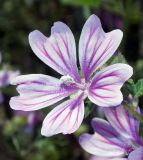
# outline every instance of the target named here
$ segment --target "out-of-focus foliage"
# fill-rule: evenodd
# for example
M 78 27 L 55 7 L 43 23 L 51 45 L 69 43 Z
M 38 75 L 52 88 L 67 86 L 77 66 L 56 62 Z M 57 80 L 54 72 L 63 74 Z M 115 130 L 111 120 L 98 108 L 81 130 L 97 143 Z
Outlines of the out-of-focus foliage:
M 138 98 L 140 96 L 140 106 L 143 106 L 143 80 L 140 78 L 143 78 L 143 4 L 143 0 L 66 0 L 0 0 L 0 51 L 2 54 L 2 62 L 0 65 L 1 70 L 5 68 L 10 69 L 15 69 L 20 70 L 21 74 L 36 73 L 41 73 L 55 76 L 56 77 L 60 76 L 50 68 L 44 64 L 35 56 L 30 48 L 28 41 L 28 34 L 33 30 L 38 29 L 46 35 L 49 36 L 51 27 L 55 21 L 63 21 L 71 28 L 75 36 L 77 44 L 81 31 L 83 25 L 87 17 L 91 14 L 96 14 L 100 17 L 103 27 L 106 32 L 115 29 L 115 28 L 122 29 L 124 33 L 123 41 L 120 48 L 121 54 L 116 54 L 107 64 L 122 63 L 128 63 L 132 65 L 134 69 L 134 76 L 126 85 L 123 89 L 128 90 L 126 94 L 131 93 Z M 4 100 L 0 107 L 0 160 L 64 160 L 89 160 L 89 155 L 82 150 L 78 142 L 78 136 L 82 133 L 90 131 L 90 121 L 92 117 L 99 115 L 99 111 L 96 106 L 88 102 L 85 103 L 86 106 L 85 111 L 85 122 L 75 134 L 69 135 L 57 135 L 51 138 L 45 138 L 40 135 L 40 130 L 42 123 L 42 121 L 49 110 L 45 109 L 40 111 L 40 119 L 36 112 L 34 118 L 31 120 L 29 111 L 20 113 L 12 111 L 9 106 L 9 100 L 11 96 L 15 95 L 15 88 L 10 86 L 1 89 L 4 96 Z
M 112 60 L 109 60 L 108 64 L 109 62 L 109 66 L 110 65 L 118 63 L 125 63 L 126 65 L 127 62 L 124 56 L 120 53 L 117 53 L 119 54 L 114 57 L 110 59 Z
M 128 86 L 128 90 L 129 88 L 130 93 L 132 93 L 132 95 L 135 95 L 133 96 L 138 97 L 143 96 L 143 79 L 138 80 L 135 84 L 133 81 L 129 81 Z
M 102 0 L 87 0 L 89 1 L 85 0 L 61 0 L 62 3 L 70 5 L 84 6 L 95 7 L 99 8 L 101 6 L 102 2 Z

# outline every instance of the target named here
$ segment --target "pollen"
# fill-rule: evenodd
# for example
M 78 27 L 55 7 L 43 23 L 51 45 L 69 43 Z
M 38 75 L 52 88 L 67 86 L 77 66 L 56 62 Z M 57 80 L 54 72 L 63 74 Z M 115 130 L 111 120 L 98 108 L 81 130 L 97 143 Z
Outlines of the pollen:
M 62 76 L 60 79 L 61 82 L 67 85 L 74 83 L 75 83 L 74 79 L 70 76 L 69 75 L 64 75 L 66 76 Z

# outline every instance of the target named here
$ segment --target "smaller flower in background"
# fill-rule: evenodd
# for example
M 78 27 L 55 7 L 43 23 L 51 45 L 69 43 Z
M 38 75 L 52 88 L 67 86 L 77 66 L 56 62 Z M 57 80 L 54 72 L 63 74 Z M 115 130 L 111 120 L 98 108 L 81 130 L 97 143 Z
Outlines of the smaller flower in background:
M 10 80 L 11 81 L 21 73 L 17 70 L 15 71 L 10 70 L 6 69 L 8 70 L 4 69 L 1 69 L 3 70 L 0 70 L 0 88 L 3 88 L 9 85 L 10 84 Z M 0 93 L 0 103 L 2 103 L 4 99 L 2 93 Z M 0 53 L 0 64 L 1 62 L 2 57 Z
M 0 85 L 1 89 L 3 87 L 5 87 L 10 84 L 11 81 L 21 73 L 19 71 L 5 70 L 1 70 L 0 73 Z
M 106 107 L 119 105 L 123 101 L 123 96 L 120 90 L 125 81 L 126 81 L 132 76 L 133 72 L 132 67 L 126 64 L 122 64 L 120 63 L 109 66 L 99 71 L 98 71 L 101 66 L 106 63 L 111 56 L 115 53 L 121 41 L 123 34 L 119 29 L 106 33 L 102 29 L 101 23 L 98 17 L 92 14 L 86 22 L 82 30 L 79 42 L 79 60 L 82 73 L 82 76 L 80 76 L 77 65 L 75 41 L 74 36 L 68 26 L 61 22 L 56 22 L 52 28 L 50 37 L 46 37 L 40 32 L 36 30 L 30 33 L 29 40 L 30 45 L 34 52 L 42 61 L 62 75 L 60 79 L 41 74 L 35 74 L 19 76 L 12 81 L 12 85 L 18 85 L 17 90 L 20 95 L 16 97 L 11 98 L 10 103 L 11 108 L 15 110 L 33 111 L 49 106 L 68 97 L 69 99 L 59 105 L 48 114 L 43 123 L 41 134 L 47 136 L 51 136 L 59 133 L 68 134 L 75 132 L 81 124 L 84 117 L 84 101 L 87 97 L 94 103 L 99 106 Z
M 31 132 L 31 134 L 34 130 L 37 125 L 38 127 L 38 124 L 41 124 L 43 120 L 44 116 L 41 112 L 31 112 L 28 116 L 28 126 L 27 131 Z
M 104 27 L 105 25 L 105 29 L 106 27 L 108 31 L 109 29 L 115 27 L 119 29 L 122 29 L 123 27 L 123 21 L 121 16 L 113 14 L 114 13 L 109 13 L 108 11 L 104 10 L 101 11 L 101 15 L 103 22 Z
M 83 149 L 84 149 L 91 154 L 96 155 L 91 159 L 94 160 L 143 160 L 143 141 L 139 135 L 139 121 L 134 118 L 128 111 L 127 112 L 122 104 L 118 107 L 104 108 L 104 112 L 106 117 L 109 122 L 103 119 L 98 118 L 94 118 L 92 121 L 92 126 L 95 132 L 93 135 L 88 134 L 84 134 L 80 137 L 79 141 Z M 138 107 L 138 111 L 139 113 L 139 109 Z
M 42 112 L 37 112 L 39 111 L 35 112 L 29 112 L 19 111 L 20 110 L 14 112 L 15 116 L 19 116 L 24 117 L 27 119 L 27 123 L 26 130 L 25 131 L 29 133 L 33 133 L 35 128 L 37 125 L 38 124 L 42 122 L 44 115 L 43 116 Z
M 115 27 L 119 28 L 123 28 L 123 20 L 119 17 L 116 16 L 114 19 Z

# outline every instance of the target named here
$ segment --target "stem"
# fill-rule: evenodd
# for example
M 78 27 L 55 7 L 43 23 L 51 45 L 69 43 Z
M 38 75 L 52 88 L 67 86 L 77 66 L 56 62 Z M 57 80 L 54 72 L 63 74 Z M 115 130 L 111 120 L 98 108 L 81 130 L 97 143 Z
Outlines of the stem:
M 19 143 L 17 139 L 18 138 L 13 137 L 15 138 L 12 138 L 13 143 L 17 152 L 20 152 L 20 148 Z

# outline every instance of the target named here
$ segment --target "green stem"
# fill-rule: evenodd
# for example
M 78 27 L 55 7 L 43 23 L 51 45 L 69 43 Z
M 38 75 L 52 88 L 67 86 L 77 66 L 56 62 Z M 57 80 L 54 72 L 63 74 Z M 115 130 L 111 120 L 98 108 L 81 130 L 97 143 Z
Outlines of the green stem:
M 18 142 L 17 138 L 12 138 L 13 143 L 17 152 L 21 151 L 20 150 L 19 142 Z

